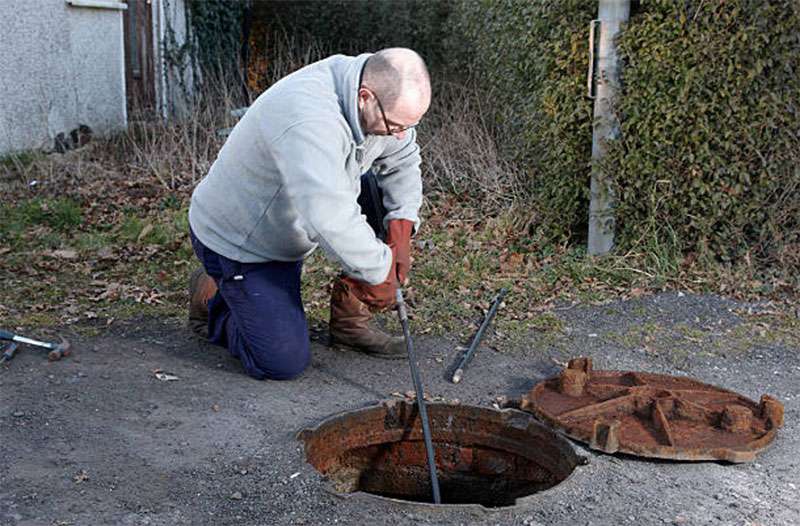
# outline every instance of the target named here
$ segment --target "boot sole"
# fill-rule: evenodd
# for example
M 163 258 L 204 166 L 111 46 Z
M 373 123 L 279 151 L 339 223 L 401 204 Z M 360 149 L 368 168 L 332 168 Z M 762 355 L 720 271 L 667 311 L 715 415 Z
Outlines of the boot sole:
M 377 352 L 372 352 L 359 348 L 339 343 L 332 343 L 330 348 L 337 351 L 347 351 L 354 352 L 371 357 L 386 360 L 400 360 L 407 359 L 407 354 L 389 354 Z

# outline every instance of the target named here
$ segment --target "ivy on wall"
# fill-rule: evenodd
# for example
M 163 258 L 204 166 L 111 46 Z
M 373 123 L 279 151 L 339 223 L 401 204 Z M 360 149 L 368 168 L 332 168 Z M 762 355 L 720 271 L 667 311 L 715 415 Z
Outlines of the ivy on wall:
M 251 8 L 248 0 L 188 0 L 191 53 L 194 71 L 199 72 L 198 77 L 206 84 L 223 83 L 242 78 L 241 52 L 243 37 L 243 27 L 246 11 Z

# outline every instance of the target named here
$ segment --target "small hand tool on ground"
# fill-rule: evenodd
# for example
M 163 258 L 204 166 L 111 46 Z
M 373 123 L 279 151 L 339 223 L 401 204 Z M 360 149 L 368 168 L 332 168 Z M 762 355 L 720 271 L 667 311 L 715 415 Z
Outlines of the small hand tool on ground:
M 396 292 L 396 297 L 398 312 L 404 335 L 412 377 L 415 389 L 417 405 L 419 409 L 419 414 L 422 426 L 431 480 L 433 499 L 435 504 L 441 504 L 441 499 L 435 461 L 435 458 L 424 397 L 424 393 L 417 366 L 415 354 L 409 328 L 408 317 L 403 295 L 399 286 Z
M 71 347 L 68 341 L 62 338 L 61 343 L 54 343 L 44 342 L 24 337 L 4 330 L 0 330 L 0 340 L 5 340 L 42 347 L 49 349 L 48 358 L 51 361 L 55 361 L 59 360 L 63 357 L 69 356 Z
M 480 342 L 487 327 L 488 327 L 496 313 L 498 308 L 506 294 L 508 293 L 508 289 L 502 288 L 494 299 L 491 306 L 481 325 L 475 335 L 469 347 L 462 357 L 452 377 L 452 383 L 459 383 L 463 376 L 464 370 L 470 361 Z
M 17 344 L 14 342 L 9 342 L 5 347 L 0 358 L 0 364 L 4 363 L 11 360 L 14 356 L 18 348 Z

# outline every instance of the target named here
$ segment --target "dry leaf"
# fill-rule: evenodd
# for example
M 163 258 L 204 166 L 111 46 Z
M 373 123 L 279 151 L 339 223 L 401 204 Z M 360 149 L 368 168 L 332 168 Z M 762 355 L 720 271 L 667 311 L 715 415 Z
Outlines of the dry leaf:
M 54 258 L 65 259 L 70 260 L 77 259 L 78 255 L 76 251 L 71 249 L 62 249 L 60 250 L 55 250 L 45 254 L 49 256 Z
M 509 253 L 506 257 L 501 257 L 500 264 L 500 270 L 505 273 L 512 272 L 516 270 L 520 267 L 524 265 L 524 255 L 520 253 Z
M 98 259 L 103 260 L 110 260 L 115 259 L 115 255 L 113 249 L 109 247 L 103 247 L 98 250 L 95 255 Z
M 152 224 L 148 223 L 142 229 L 139 234 L 137 238 L 137 242 L 140 243 L 146 236 L 152 232 L 154 228 Z
M 175 381 L 180 379 L 178 376 L 161 370 L 157 369 L 152 372 L 156 378 L 161 381 Z

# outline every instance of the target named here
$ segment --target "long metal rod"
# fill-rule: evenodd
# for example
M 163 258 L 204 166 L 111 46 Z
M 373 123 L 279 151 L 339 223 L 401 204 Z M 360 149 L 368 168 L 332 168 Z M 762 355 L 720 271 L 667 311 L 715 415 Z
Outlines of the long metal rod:
M 422 427 L 430 475 L 434 504 L 441 504 L 441 499 L 434 452 L 424 396 L 424 393 L 416 362 L 416 358 L 410 333 L 406 308 L 402 292 L 399 287 L 396 292 L 396 297 L 398 312 L 404 335 L 412 378 L 415 388 L 417 404 Z
M 488 327 L 496 313 L 499 306 L 505 296 L 508 292 L 508 288 L 502 288 L 494 299 L 490 308 L 481 325 L 475 335 L 467 351 L 465 352 L 452 377 L 452 383 L 458 383 L 462 379 L 464 370 L 470 361 L 480 342 L 487 327 Z

